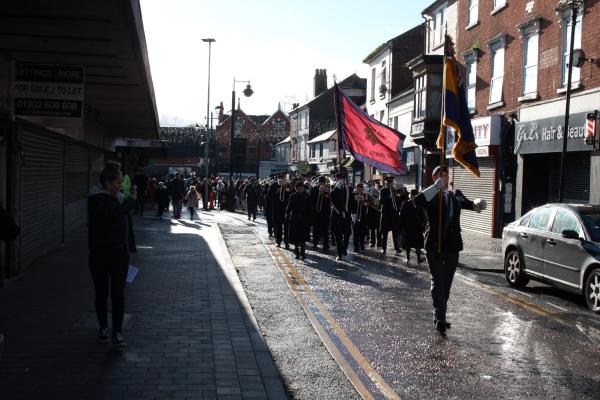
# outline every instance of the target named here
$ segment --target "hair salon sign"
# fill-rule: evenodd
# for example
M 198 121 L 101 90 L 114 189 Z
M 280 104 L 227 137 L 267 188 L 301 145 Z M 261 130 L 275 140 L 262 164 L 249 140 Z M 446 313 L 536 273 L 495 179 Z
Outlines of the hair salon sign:
M 555 117 L 516 123 L 515 128 L 515 154 L 546 153 L 557 152 L 561 152 L 563 143 L 564 131 L 564 116 Z M 577 113 L 570 116 L 568 133 L 567 134 L 567 151 L 589 151 L 591 147 L 584 143 L 585 130 L 586 124 L 586 113 Z

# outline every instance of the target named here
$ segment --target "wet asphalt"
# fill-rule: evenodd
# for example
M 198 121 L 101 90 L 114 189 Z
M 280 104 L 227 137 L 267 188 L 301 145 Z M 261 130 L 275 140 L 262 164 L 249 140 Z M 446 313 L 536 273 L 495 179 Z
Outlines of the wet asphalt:
M 342 262 L 336 262 L 334 251 L 315 251 L 309 245 L 305 262 L 294 260 L 293 253 L 283 251 L 295 269 L 367 362 L 402 399 L 511 399 L 515 398 L 548 399 L 600 399 L 600 317 L 588 311 L 580 297 L 532 281 L 523 291 L 510 288 L 504 279 L 501 255 L 468 249 L 461 254 L 460 267 L 455 278 L 449 302 L 448 317 L 453 326 L 443 338 L 434 329 L 427 264 L 404 263 L 404 256 L 382 255 L 369 247 L 364 255 L 350 255 Z M 324 324 L 374 398 L 386 398 L 344 348 L 344 343 L 335 340 L 336 332 L 323 320 Z M 233 218 L 251 228 L 266 246 L 256 241 L 256 246 L 274 247 L 261 217 L 254 223 L 248 223 L 241 214 L 228 214 L 226 218 Z M 270 262 L 262 252 L 262 263 Z M 246 257 L 252 259 L 252 251 Z

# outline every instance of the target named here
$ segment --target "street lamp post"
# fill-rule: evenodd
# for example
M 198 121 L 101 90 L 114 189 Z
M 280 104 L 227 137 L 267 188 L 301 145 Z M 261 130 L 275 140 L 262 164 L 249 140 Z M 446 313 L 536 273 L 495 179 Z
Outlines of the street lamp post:
M 210 89 L 211 55 L 211 44 L 217 40 L 211 38 L 205 38 L 201 40 L 209 44 L 208 71 L 207 107 L 207 111 L 206 118 L 207 118 L 206 129 L 207 134 L 205 139 L 206 143 L 204 147 L 205 170 L 204 193 L 204 199 L 203 204 L 205 211 L 208 207 L 209 201 L 209 165 L 208 160 L 209 132 L 210 120 L 209 122 L 210 114 Z
M 571 84 L 572 78 L 575 28 L 576 27 L 578 10 L 583 0 L 571 0 L 567 2 L 571 10 L 571 24 L 569 52 L 567 78 L 566 101 L 564 121 L 563 138 L 560 169 L 559 192 L 559 202 L 564 202 L 565 171 L 566 165 L 567 145 L 569 125 L 570 111 Z
M 233 152 L 234 134 L 235 126 L 235 99 L 236 95 L 235 90 L 235 83 L 247 83 L 247 85 L 243 92 L 246 97 L 250 97 L 254 92 L 250 85 L 250 81 L 239 81 L 234 78 L 233 82 L 232 99 L 231 107 L 230 130 L 230 183 L 233 179 L 233 163 L 234 159 Z

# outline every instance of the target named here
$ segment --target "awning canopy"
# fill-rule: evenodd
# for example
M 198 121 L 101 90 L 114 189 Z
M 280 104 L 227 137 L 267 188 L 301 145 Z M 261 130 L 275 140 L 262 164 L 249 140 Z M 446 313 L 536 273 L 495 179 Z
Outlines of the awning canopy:
M 84 119 L 98 120 L 108 135 L 117 138 L 159 139 L 159 125 L 139 0 L 124 1 L 120 0 L 88 1 L 60 0 L 53 1 L 21 0 L 3 2 L 0 17 L 2 28 L 0 35 L 0 54 L 7 59 L 25 63 L 82 65 L 84 69 Z
M 336 135 L 337 131 L 335 128 L 334 130 L 328 131 L 320 135 L 319 135 L 312 139 L 307 142 L 309 144 L 326 141 L 330 140 Z

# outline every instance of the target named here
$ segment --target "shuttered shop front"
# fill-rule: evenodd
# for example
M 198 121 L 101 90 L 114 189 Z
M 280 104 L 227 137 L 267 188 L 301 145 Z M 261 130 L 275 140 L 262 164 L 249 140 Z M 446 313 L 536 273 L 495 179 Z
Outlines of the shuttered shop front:
M 453 159 L 453 190 L 461 190 L 465 196 L 471 200 L 478 198 L 483 199 L 487 202 L 487 208 L 480 213 L 469 211 L 461 212 L 461 225 L 464 230 L 475 231 L 491 236 L 493 235 L 494 218 L 494 202 L 495 162 L 493 157 L 483 157 L 478 159 L 480 174 L 480 178 L 477 178 L 461 165 Z
M 88 147 L 83 144 L 71 141 L 68 141 L 65 147 L 65 166 L 64 189 L 64 227 L 65 235 L 70 234 L 86 223 L 87 198 L 87 194 L 89 187 L 89 154 Z
M 21 260 L 22 267 L 26 267 L 36 258 L 62 243 L 63 237 L 63 193 L 64 171 L 64 140 L 60 135 L 24 126 L 22 134 L 22 166 L 21 227 L 22 231 L 20 236 Z

